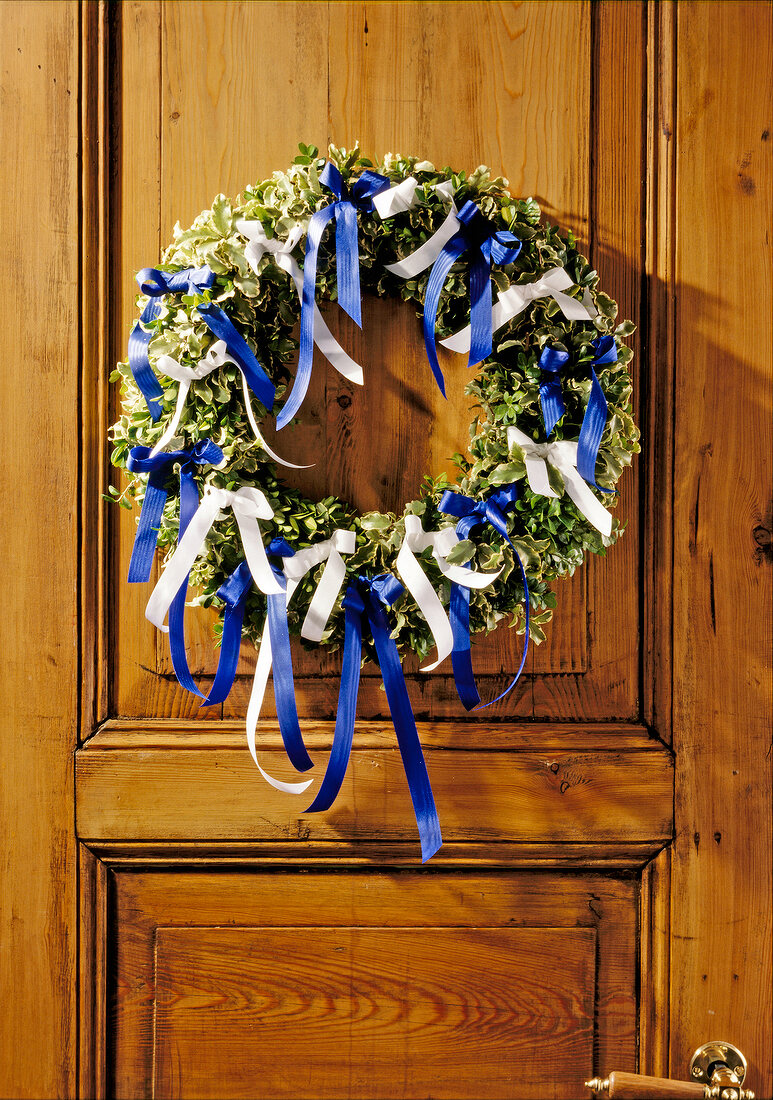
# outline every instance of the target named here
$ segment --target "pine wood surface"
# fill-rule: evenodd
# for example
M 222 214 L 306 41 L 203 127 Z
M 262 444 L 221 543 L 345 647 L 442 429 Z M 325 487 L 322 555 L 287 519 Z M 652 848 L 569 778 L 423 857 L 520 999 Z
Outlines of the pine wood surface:
M 115 354 L 121 356 L 135 311 L 131 277 L 170 236 L 174 222 L 188 223 L 220 190 L 233 195 L 249 182 L 291 162 L 297 140 L 359 142 L 372 153 L 404 148 L 469 170 L 483 158 L 509 178 L 514 193 L 539 196 L 547 215 L 589 242 L 594 180 L 616 197 L 596 235 L 606 257 L 601 280 L 620 296 L 621 313 L 638 318 L 641 196 L 627 181 L 641 172 L 642 120 L 635 96 L 621 103 L 600 59 L 623 49 L 640 70 L 644 53 L 644 22 L 603 4 L 593 17 L 589 4 L 334 4 L 147 3 L 122 5 L 122 98 L 139 83 L 146 83 L 153 125 L 123 132 L 118 148 L 123 248 L 116 254 L 115 277 L 126 288 L 118 321 Z M 301 426 L 281 433 L 277 444 L 290 458 L 318 463 L 312 471 L 288 472 L 287 481 L 315 494 L 340 490 L 363 507 L 399 507 L 416 492 L 422 473 L 446 468 L 449 454 L 465 446 L 470 402 L 462 393 L 468 374 L 462 360 L 446 355 L 449 401 L 443 401 L 427 374 L 418 321 L 411 310 L 391 302 L 366 302 L 363 334 L 330 309 L 331 325 L 367 370 L 366 390 L 349 386 L 318 356 Z M 524 680 L 497 709 L 502 716 L 631 719 L 638 708 L 638 602 L 629 578 L 637 567 L 636 472 L 627 471 L 621 513 L 629 518 L 627 535 L 607 561 L 589 565 L 558 585 L 560 608 L 543 647 L 533 647 Z M 217 721 L 173 680 L 165 637 L 155 635 L 142 618 L 149 587 L 124 585 L 135 520 L 121 514 L 120 556 L 115 576 L 116 619 L 123 624 L 115 651 L 114 706 L 120 715 L 178 716 Z M 319 718 L 335 714 L 340 655 L 307 651 L 293 647 L 300 712 Z M 484 692 L 495 697 L 520 659 L 522 640 L 504 627 L 474 648 Z M 417 712 L 427 718 L 461 714 L 448 670 L 421 676 L 410 657 L 406 664 Z M 196 609 L 187 616 L 190 664 L 206 686 L 218 659 L 211 637 L 212 616 Z M 222 712 L 228 717 L 245 714 L 255 650 L 245 645 L 238 681 Z M 363 717 L 387 716 L 376 668 L 365 669 L 358 710 Z M 606 165 L 605 176 L 591 162 L 589 116 L 604 113 L 610 120 L 599 159 Z M 270 89 L 262 69 L 249 63 L 266 39 L 277 44 Z M 545 40 L 569 59 L 560 72 L 540 60 Z M 207 75 L 204 85 L 188 78 L 193 56 Z M 621 127 L 634 129 L 622 156 L 615 138 Z M 612 640 L 604 624 L 611 620 L 626 625 Z M 137 173 L 145 200 L 132 206 Z M 160 71 L 160 88 L 148 75 Z M 323 64 L 320 42 L 331 57 Z
M 348 871 L 340 863 L 338 873 L 165 871 L 115 871 L 112 886 L 117 928 L 114 962 L 114 1003 L 109 1038 L 114 1058 L 108 1093 L 120 1097 L 150 1094 L 155 1065 L 156 1096 L 208 1095 L 251 1096 L 258 1094 L 348 1097 L 403 1095 L 480 1096 L 481 1080 L 488 1095 L 576 1097 L 579 1074 L 592 1061 L 594 1042 L 599 1057 L 632 1069 L 635 1057 L 635 969 L 636 883 L 597 875 L 406 872 Z M 539 1081 L 514 1055 L 535 1026 L 542 1029 L 555 1018 L 555 1034 L 542 1033 Z M 343 1061 L 323 1069 L 331 1041 L 377 1065 L 391 1060 L 397 1080 L 385 1073 L 365 1079 L 363 1063 Z M 438 1064 L 431 1085 L 413 1058 L 423 1050 L 437 1058 L 437 1042 L 445 1043 L 446 1068 Z M 366 987 L 369 1011 L 337 1019 L 342 997 Z M 260 1058 L 258 1086 L 252 1034 L 257 1021 L 276 1055 Z M 196 1054 L 188 1047 L 199 1012 L 213 1023 Z M 258 999 L 267 979 L 248 980 L 257 969 L 270 974 L 278 1008 Z M 382 1050 L 368 1045 L 369 1018 L 378 1021 L 380 1033 L 395 1036 Z M 309 987 L 303 994 L 291 972 L 293 959 L 302 960 Z M 470 967 L 465 945 L 479 943 L 484 967 Z M 371 983 L 372 968 L 394 956 L 391 974 Z M 478 1037 L 477 1055 L 459 1058 L 471 1032 Z M 507 1046 L 497 1072 L 488 1059 L 506 1037 Z M 500 967 L 509 968 L 519 980 L 502 991 Z M 190 1050 L 203 1081 L 183 1065 L 184 1050 Z M 275 1031 L 271 1016 L 285 1007 L 284 1027 Z M 444 1036 L 457 1025 L 462 1004 L 465 1024 L 453 1038 Z M 411 986 L 401 988 L 400 975 L 411 965 Z M 365 958 L 370 943 L 378 943 L 378 961 Z M 455 1092 L 446 1075 L 451 1064 L 457 1069 Z M 411 1064 L 419 1080 L 404 1076 L 403 1064 Z M 336 968 L 335 953 L 350 961 Z M 438 960 L 445 941 L 445 967 Z
M 771 244 L 773 233 L 773 7 L 769 4 L 682 4 L 675 8 L 679 74 L 685 74 L 676 123 L 675 367 L 674 626 L 673 691 L 677 834 L 673 856 L 672 1069 L 684 1067 L 703 1033 L 731 1035 L 750 1061 L 748 1084 L 758 1095 L 773 1096 L 773 878 L 771 712 L 771 481 L 770 414 L 773 396 L 771 365 L 773 272 Z
M 4 1001 L 0 1020 L 0 1095 L 13 1098 L 75 1095 L 77 853 L 74 834 L 72 753 L 76 744 L 78 716 L 78 469 L 79 465 L 78 166 L 78 5 L 67 1 L 54 5 L 0 4 L 0 130 L 3 140 L 0 225 L 7 305 L 5 313 L 6 354 L 0 380 L 5 436 L 3 476 L 0 491 L 0 549 L 4 572 L 2 631 L 2 749 L 0 768 L 0 987 Z

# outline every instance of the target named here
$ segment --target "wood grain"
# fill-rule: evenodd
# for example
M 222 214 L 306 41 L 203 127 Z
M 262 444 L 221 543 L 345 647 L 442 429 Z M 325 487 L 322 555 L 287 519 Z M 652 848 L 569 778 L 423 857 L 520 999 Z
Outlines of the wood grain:
M 407 955 L 414 964 L 405 987 L 421 995 L 422 988 L 436 989 L 438 967 L 452 976 L 469 967 L 461 994 L 471 1005 L 467 1026 L 475 1027 L 475 1005 L 501 987 L 492 967 L 479 966 L 480 978 L 472 968 L 472 957 L 483 963 L 499 953 L 534 943 L 534 969 L 507 991 L 509 1005 L 524 1007 L 524 1036 L 530 1032 L 542 989 L 553 1007 L 561 999 L 583 1004 L 577 981 L 564 980 L 560 968 L 566 936 L 571 960 L 577 960 L 577 943 L 595 942 L 595 1004 L 592 1011 L 597 1056 L 629 1069 L 635 1068 L 635 936 L 637 893 L 635 882 L 593 874 L 407 871 L 386 874 L 373 867 L 350 871 L 340 862 L 336 874 L 287 869 L 238 871 L 115 869 L 112 887 L 113 919 L 109 932 L 114 961 L 112 990 L 110 1096 L 151 1095 L 153 1077 L 154 1017 L 161 1020 L 178 1084 L 166 1078 L 155 1095 L 175 1095 L 184 1067 L 174 1053 L 174 1036 L 231 1051 L 223 1018 L 238 1027 L 266 990 L 263 971 L 276 973 L 275 964 L 260 948 L 261 941 L 285 946 L 288 954 L 309 957 L 310 973 L 316 973 L 308 944 L 319 947 L 314 956 L 338 954 L 338 966 L 325 966 L 325 990 L 348 986 L 349 972 L 369 978 L 360 945 L 378 940 L 381 954 L 395 960 L 398 982 L 379 975 L 374 1011 L 381 1013 L 399 987 Z M 541 1093 L 503 1092 L 496 1080 L 486 1079 L 486 1095 L 579 1096 L 582 1075 L 562 1062 L 561 1042 L 546 1042 Z M 374 1064 L 392 1054 L 396 1060 L 432 1036 L 429 1027 L 408 1031 L 407 1022 L 423 1011 L 420 1004 L 391 1019 L 392 1051 L 373 1051 Z M 217 950 L 221 929 L 233 951 L 238 951 L 239 941 L 257 949 L 257 956 L 244 953 L 239 995 L 222 997 L 224 979 L 234 994 L 227 950 Z M 337 1040 L 348 1051 L 349 1035 L 364 1034 L 367 1022 L 350 1016 L 339 998 Z M 241 1085 L 236 1071 L 220 1065 L 233 1095 L 245 1095 L 256 1069 L 250 1057 L 243 1059 Z M 174 944 L 174 960 L 163 996 L 157 989 L 156 944 L 163 964 L 164 942 Z M 460 1065 L 459 1097 L 485 1095 L 473 1080 L 475 1061 L 465 1069 Z M 346 1056 L 329 1069 L 341 1095 L 348 1095 Z M 321 1028 L 328 1009 L 324 995 L 306 1027 Z M 443 937 L 450 945 L 432 975 L 427 964 L 441 954 L 433 944 Z M 504 1018 L 501 1010 L 492 1010 L 487 1018 L 493 1041 Z M 298 1074 L 302 1058 L 283 1058 L 289 1074 Z M 212 967 L 197 964 L 196 944 L 212 959 Z M 240 1049 L 254 1049 L 252 1035 L 245 1025 Z M 323 1061 L 326 1052 L 316 1043 L 307 1057 Z M 458 936 L 460 959 L 457 969 L 450 940 Z M 451 1003 L 443 1010 L 446 1021 L 456 1019 L 457 1009 Z M 291 1032 L 298 1014 L 286 1013 L 286 1033 Z M 506 1056 L 500 1071 L 507 1076 L 515 1067 Z M 449 1042 L 442 1053 L 452 1062 L 456 1055 Z M 278 1085 L 261 1096 L 287 1095 Z M 320 1093 L 331 1085 L 320 1078 L 315 1084 Z M 401 940 L 408 947 L 399 954 L 393 946 Z M 185 1095 L 199 1087 L 188 1079 Z M 273 1072 L 270 1065 L 261 1063 L 264 1077 Z M 197 1060 L 203 1067 L 208 1057 L 200 1050 Z M 573 1025 L 556 1024 L 566 1036 Z M 198 1013 L 211 1015 L 207 1028 Z
M 3 138 L 0 220 L 5 283 L 11 302 L 5 330 L 10 349 L 0 380 L 6 439 L 1 501 L 0 553 L 4 564 L 2 674 L 3 685 L 0 844 L 3 901 L 0 907 L 0 982 L 4 1007 L 0 1017 L 0 1095 L 18 1097 L 74 1096 L 76 1087 L 76 1024 L 77 858 L 73 828 L 73 759 L 79 720 L 78 550 L 79 496 L 79 194 L 79 4 L 67 1 L 49 5 L 0 4 L 0 128 Z
M 731 1036 L 750 1061 L 748 1085 L 760 1095 L 773 1095 L 773 924 L 771 911 L 773 858 L 770 637 L 773 616 L 770 417 L 773 395 L 770 348 L 773 341 L 773 138 L 773 8 L 767 3 L 685 4 L 676 5 L 678 105 L 676 140 L 676 326 L 674 536 L 674 741 L 677 769 L 672 962 L 671 1067 L 681 1069 L 707 1033 Z
M 348 773 L 334 807 L 324 814 L 304 815 L 312 792 L 292 798 L 264 783 L 245 749 L 212 751 L 216 741 L 208 749 L 86 749 L 78 754 L 78 834 L 87 840 L 218 839 L 380 840 L 413 839 L 415 826 L 401 761 L 397 748 L 354 749 Z M 446 840 L 596 841 L 617 840 L 665 842 L 671 837 L 672 763 L 669 752 L 654 746 L 642 752 L 552 750 L 549 755 L 537 751 L 474 752 L 433 749 L 428 766 Z M 265 770 L 281 778 L 292 778 L 280 750 L 260 752 Z
M 348 928 L 245 928 L 159 928 L 156 940 L 154 1094 L 177 1098 L 253 1098 L 257 1095 L 295 1100 L 376 1100 L 483 1095 L 494 1098 L 576 1097 L 578 1074 L 592 1068 L 596 938 L 593 929 L 505 928 Z M 551 1067 L 549 1088 L 526 1069 L 538 1048 L 541 1065 Z

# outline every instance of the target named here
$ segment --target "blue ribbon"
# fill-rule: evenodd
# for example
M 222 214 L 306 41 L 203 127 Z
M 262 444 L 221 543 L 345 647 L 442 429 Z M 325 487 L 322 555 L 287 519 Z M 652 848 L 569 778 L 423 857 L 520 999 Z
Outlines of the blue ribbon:
M 425 347 L 430 365 L 441 392 L 445 396 L 444 378 L 438 362 L 435 338 L 435 327 L 441 291 L 453 264 L 465 251 L 470 251 L 470 263 L 471 339 L 468 366 L 473 366 L 489 357 L 492 351 L 492 313 L 491 268 L 493 262 L 503 265 L 514 263 L 522 249 L 521 241 L 508 231 L 498 230 L 495 224 L 487 219 L 473 202 L 467 200 L 457 213 L 460 224 L 459 228 L 446 244 L 432 267 L 426 288 L 423 321 Z
M 129 583 L 145 582 L 149 579 L 163 510 L 167 497 L 166 485 L 176 464 L 180 464 L 181 532 L 182 537 L 182 514 L 190 512 L 191 504 L 194 513 L 198 506 L 198 494 L 193 477 L 195 465 L 219 465 L 223 460 L 223 453 L 211 440 L 197 442 L 192 449 L 160 453 L 151 457 L 151 449 L 144 446 L 136 446 L 131 449 L 126 467 L 133 473 L 149 474 L 149 478 L 143 502 L 129 567 L 128 578 Z
M 216 674 L 209 694 L 201 705 L 208 706 L 223 702 L 229 694 L 235 678 L 241 643 L 243 622 L 247 600 L 253 581 L 247 561 L 243 561 L 217 591 L 217 595 L 225 604 L 220 652 Z
M 607 418 L 608 410 L 607 402 L 594 368 L 617 362 L 618 353 L 614 335 L 609 334 L 590 341 L 595 353 L 590 369 L 591 379 L 591 389 L 578 441 L 577 462 L 578 472 L 587 482 L 603 492 L 614 492 L 603 488 L 596 483 L 595 476 L 596 461 Z
M 273 685 L 278 722 L 286 752 L 295 769 L 300 772 L 306 771 L 314 766 L 304 744 L 297 714 L 288 624 L 286 591 L 267 595 L 267 621 L 271 645 Z M 282 538 L 273 538 L 267 548 L 267 555 L 277 557 L 292 557 L 296 551 Z M 283 571 L 270 562 L 275 578 L 287 588 Z
M 348 189 L 335 165 L 328 161 L 320 177 L 320 183 L 334 194 L 336 201 L 313 214 L 308 225 L 304 265 L 301 311 L 299 360 L 293 387 L 276 420 L 277 429 L 282 429 L 296 415 L 307 392 L 312 370 L 314 345 L 313 333 L 318 254 L 323 233 L 330 220 L 336 219 L 336 274 L 338 303 L 361 328 L 361 303 L 357 213 L 373 213 L 373 197 L 390 186 L 388 178 L 365 170 Z
M 544 424 L 547 439 L 549 438 L 556 424 L 566 412 L 563 399 L 560 372 L 569 360 L 569 353 L 565 351 L 546 345 L 543 350 L 538 364 L 542 372 L 539 389 Z
M 256 397 L 270 413 L 274 405 L 275 387 L 249 346 L 223 310 L 211 302 L 199 306 L 198 311 L 209 328 L 217 337 L 226 343 L 228 352 L 237 363 Z
M 153 421 L 157 421 L 162 414 L 163 390 L 151 368 L 148 356 L 148 345 L 153 335 L 142 327 L 157 319 L 162 311 L 162 297 L 168 293 L 178 293 L 198 295 L 213 285 L 215 274 L 207 265 L 198 269 L 190 268 L 171 274 L 152 268 L 142 269 L 136 277 L 141 293 L 151 297 L 141 315 L 139 322 L 135 323 L 130 335 L 128 345 L 128 359 L 134 379 L 145 399 Z
M 359 683 L 363 633 L 369 627 L 373 638 L 415 814 L 421 844 L 422 862 L 426 862 L 441 847 L 442 839 L 438 816 L 399 656 L 385 611 L 405 590 L 390 573 L 372 578 L 360 575 L 349 584 L 343 603 L 345 614 L 345 636 L 341 683 L 332 751 L 322 785 L 307 812 L 317 812 L 331 807 L 343 781 L 351 751 Z
M 455 531 L 460 539 L 466 539 L 476 527 L 488 524 L 501 535 L 513 549 L 513 556 L 519 567 L 524 590 L 525 612 L 525 637 L 522 657 L 514 679 L 502 693 L 488 703 L 482 705 L 472 669 L 469 618 L 470 593 L 467 587 L 452 582 L 449 606 L 449 613 L 453 638 L 452 663 L 457 691 L 465 710 L 484 709 L 503 699 L 516 684 L 524 668 L 528 651 L 530 606 L 528 584 L 523 564 L 509 536 L 506 516 L 514 508 L 518 495 L 517 483 L 513 483 L 498 490 L 486 499 L 480 501 L 449 490 L 445 491 L 439 503 L 439 511 L 459 518 Z

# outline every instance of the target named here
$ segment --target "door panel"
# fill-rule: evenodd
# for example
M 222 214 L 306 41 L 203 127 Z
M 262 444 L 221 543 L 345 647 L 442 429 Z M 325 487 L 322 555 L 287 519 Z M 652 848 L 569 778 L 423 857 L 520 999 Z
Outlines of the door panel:
M 577 1097 L 577 1079 L 594 1065 L 594 1040 L 600 1043 L 603 1056 L 632 1067 L 635 1060 L 637 883 L 610 875 L 466 870 L 453 872 L 363 869 L 320 872 L 307 865 L 274 870 L 116 870 L 111 880 L 108 940 L 115 959 L 115 999 L 110 1026 L 115 1096 L 155 1095 L 178 1097 L 424 1097 Z
M 622 315 L 639 322 L 642 194 L 627 182 L 642 175 L 646 142 L 639 90 L 645 52 L 643 9 L 639 4 L 593 8 L 588 3 L 444 4 L 207 3 L 124 3 L 119 38 L 121 122 L 114 139 L 120 198 L 120 248 L 114 256 L 114 279 L 121 296 L 114 355 L 124 357 L 126 337 L 135 316 L 133 273 L 154 260 L 177 220 L 185 225 L 221 191 L 230 194 L 292 162 L 298 140 L 360 144 L 372 154 L 400 148 L 468 171 L 482 160 L 509 179 L 514 193 L 539 197 L 549 218 L 573 232 L 598 256 L 603 287 L 618 298 Z M 330 309 L 331 326 L 366 371 L 365 389 L 347 385 L 319 355 L 299 427 L 284 430 L 280 445 L 293 460 L 317 462 L 313 470 L 287 472 L 286 481 L 318 496 L 338 491 L 362 508 L 401 508 L 415 493 L 422 476 L 448 468 L 450 454 L 466 448 L 470 400 L 462 393 L 469 373 L 449 355 L 449 401 L 429 383 L 418 319 L 395 302 L 366 301 L 362 332 Z M 544 647 L 533 647 L 526 677 L 501 705 L 499 716 L 632 721 L 640 714 L 637 473 L 635 465 L 624 477 L 620 514 L 628 522 L 625 537 L 607 561 L 591 563 L 559 585 L 560 606 Z M 123 584 L 135 528 L 132 516 L 121 513 L 114 601 L 121 629 L 114 638 L 114 713 L 135 717 L 212 718 L 174 681 L 166 641 L 144 622 L 145 589 Z M 299 711 L 315 718 L 334 716 L 340 654 L 310 653 L 298 646 L 294 653 Z M 522 639 L 504 628 L 475 644 L 475 664 L 485 693 L 497 694 L 519 662 Z M 419 676 L 415 659 L 406 661 L 417 712 L 424 717 L 459 717 L 460 707 L 447 669 Z M 191 667 L 208 684 L 217 664 L 209 614 L 198 609 L 187 616 Z M 237 683 L 222 712 L 228 718 L 245 714 L 255 652 L 245 645 Z M 365 669 L 358 712 L 364 717 L 388 716 L 373 667 Z M 627 84 L 615 82 L 600 59 L 622 49 L 627 59 Z M 561 69 L 543 63 L 540 44 L 548 41 L 568 57 Z M 133 88 L 144 88 L 146 126 L 132 119 Z M 272 69 L 253 63 L 266 41 L 272 42 Z M 587 121 L 594 116 L 606 122 L 595 134 Z

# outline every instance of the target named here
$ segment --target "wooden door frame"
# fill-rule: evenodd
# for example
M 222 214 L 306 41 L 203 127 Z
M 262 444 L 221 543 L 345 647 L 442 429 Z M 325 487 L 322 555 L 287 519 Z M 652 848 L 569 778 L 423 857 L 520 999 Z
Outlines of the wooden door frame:
M 769 5 L 712 5 L 709 17 L 691 3 L 662 2 L 648 8 L 647 100 L 649 141 L 646 272 L 642 272 L 649 323 L 641 344 L 644 452 L 645 575 L 649 597 L 644 602 L 644 723 L 676 749 L 675 839 L 670 847 L 623 856 L 641 870 L 641 1069 L 681 1076 L 692 1046 L 709 1037 L 735 1040 L 751 1059 L 750 1085 L 762 1096 L 770 1088 L 770 952 L 754 974 L 743 970 L 742 958 L 759 959 L 759 938 L 770 930 L 770 826 L 769 677 L 756 683 L 745 676 L 767 660 L 765 613 L 770 613 L 770 519 L 759 500 L 771 481 L 765 455 L 745 445 L 749 431 L 764 439 L 770 406 L 769 340 L 745 349 L 744 362 L 729 359 L 692 329 L 690 288 L 735 304 L 732 287 L 743 288 L 744 260 L 725 251 L 722 284 L 711 264 L 695 265 L 689 254 L 697 235 L 701 257 L 722 246 L 717 227 L 706 222 L 694 192 L 715 177 L 698 150 L 712 147 L 716 113 L 708 86 L 709 58 L 731 82 L 770 55 Z M 17 115 L 34 117 L 55 76 L 64 84 L 54 95 L 55 123 L 44 148 L 23 129 L 8 151 L 20 178 L 40 181 L 24 201 L 12 190 L 6 222 L 36 205 L 37 265 L 15 258 L 31 302 L 40 297 L 39 275 L 61 244 L 63 179 L 81 194 L 64 227 L 80 253 L 78 287 L 61 279 L 49 287 L 52 313 L 21 321 L 29 349 L 40 348 L 40 334 L 60 348 L 69 310 L 76 334 L 62 353 L 63 369 L 39 373 L 33 411 L 43 434 L 79 442 L 80 458 L 61 452 L 57 507 L 79 515 L 80 564 L 61 552 L 45 588 L 19 563 L 20 584 L 9 588 L 8 624 L 28 621 L 31 595 L 59 609 L 54 635 L 40 631 L 25 653 L 28 663 L 57 668 L 54 678 L 38 679 L 34 714 L 27 683 L 12 666 L 4 679 L 11 691 L 6 743 L 7 774 L 36 776 L 35 788 L 20 786 L 3 803 L 2 832 L 13 903 L 3 909 L 3 971 L 8 991 L 2 1027 L 3 1090 L 17 1096 L 101 1096 L 105 1071 L 105 939 L 111 868 L 159 857 L 147 849 L 79 843 L 63 823 L 74 819 L 73 750 L 108 720 L 109 558 L 108 519 L 100 497 L 108 478 L 103 434 L 110 417 L 105 367 L 111 349 L 110 228 L 110 151 L 111 7 L 100 0 L 67 0 L 56 5 L 5 5 L 11 28 L 0 49 L 22 99 L 3 105 L 5 133 L 17 133 Z M 716 154 L 718 166 L 738 165 L 738 192 L 723 196 L 725 219 L 759 243 L 770 230 L 770 162 L 755 162 L 756 183 L 745 158 L 755 135 L 733 131 Z M 706 489 L 708 456 L 716 467 L 739 465 L 752 497 L 741 541 L 737 528 L 702 530 L 698 514 L 712 515 Z M 674 427 L 674 398 L 685 408 L 701 408 L 703 387 L 720 387 L 729 370 L 740 392 L 749 362 L 758 368 L 760 388 L 741 419 L 730 404 L 718 414 Z M 750 701 L 731 724 L 705 707 L 722 705 L 696 672 L 691 653 L 698 644 L 704 662 L 728 671 L 722 688 L 735 700 L 744 691 Z M 50 501 L 41 484 L 40 500 L 29 498 L 25 538 L 50 541 Z M 27 481 L 29 457 L 22 446 L 12 453 L 4 490 Z M 742 54 L 722 38 L 722 19 L 736 18 L 750 32 Z M 19 843 L 19 826 L 33 790 L 37 801 L 33 843 Z M 181 849 L 164 857 L 190 866 L 226 853 L 226 848 L 197 854 Z M 725 323 L 743 346 L 744 310 L 727 310 Z M 743 666 L 734 633 L 738 619 L 748 625 Z M 44 64 L 38 79 L 28 52 L 37 35 Z M 19 380 L 8 372 L 6 409 L 15 409 Z M 75 410 L 61 397 L 68 384 L 87 396 Z M 714 584 L 733 564 L 743 584 Z M 693 897 L 713 905 L 682 913 L 682 901 Z M 677 79 L 682 64 L 696 76 L 692 90 Z M 706 996 L 694 995 L 697 971 L 706 974 Z M 71 644 L 76 613 L 80 621 L 78 660 Z M 21 439 L 32 415 L 25 407 L 16 426 Z M 40 719 L 49 706 L 58 717 L 55 728 Z M 705 737 L 711 737 L 714 764 L 701 752 Z M 716 763 L 742 761 L 728 776 Z M 608 867 L 621 853 L 596 853 Z M 17 921 L 24 921 L 24 938 L 13 938 Z M 74 45 L 80 17 L 80 55 Z

